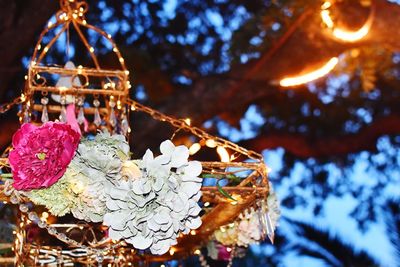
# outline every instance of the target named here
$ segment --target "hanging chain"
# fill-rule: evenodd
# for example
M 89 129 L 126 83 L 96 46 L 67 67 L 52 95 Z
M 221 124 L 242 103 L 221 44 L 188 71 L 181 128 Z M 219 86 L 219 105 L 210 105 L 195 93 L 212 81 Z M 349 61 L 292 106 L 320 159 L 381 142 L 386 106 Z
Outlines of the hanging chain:
M 153 118 L 160 121 L 167 122 L 175 127 L 192 133 L 200 138 L 207 139 L 213 139 L 217 144 L 225 147 L 231 149 L 259 162 L 263 162 L 263 158 L 262 155 L 254 151 L 249 150 L 245 149 L 234 143 L 229 141 L 222 138 L 216 137 L 209 134 L 203 130 L 199 128 L 191 126 L 183 120 L 176 119 L 166 115 L 158 111 L 143 105 L 131 99 L 127 99 L 127 103 L 131 108 L 132 111 L 140 111 L 144 112 L 148 114 Z
M 19 96 L 20 97 L 17 97 L 11 102 L 3 104 L 0 105 L 0 114 L 3 114 L 10 110 L 13 106 L 20 104 L 23 102 L 23 97 Z

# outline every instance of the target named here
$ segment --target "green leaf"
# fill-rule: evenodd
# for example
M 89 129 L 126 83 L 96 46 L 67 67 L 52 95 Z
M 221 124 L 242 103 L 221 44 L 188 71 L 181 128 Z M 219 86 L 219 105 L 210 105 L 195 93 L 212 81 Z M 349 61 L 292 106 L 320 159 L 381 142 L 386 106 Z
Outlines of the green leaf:
M 233 201 L 238 201 L 232 197 L 229 193 L 225 191 L 221 185 L 218 183 L 224 179 L 219 179 L 217 182 L 217 188 L 220 193 L 227 198 Z

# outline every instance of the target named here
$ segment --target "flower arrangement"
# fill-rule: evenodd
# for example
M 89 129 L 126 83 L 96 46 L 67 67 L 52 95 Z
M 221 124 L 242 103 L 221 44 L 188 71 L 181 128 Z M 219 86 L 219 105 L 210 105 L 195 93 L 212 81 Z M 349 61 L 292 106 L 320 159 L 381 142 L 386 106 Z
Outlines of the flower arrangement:
M 252 244 L 256 244 L 264 239 L 266 235 L 272 234 L 276 227 L 280 216 L 280 207 L 275 193 L 270 184 L 270 189 L 271 191 L 267 199 L 262 201 L 260 204 L 261 208 L 257 209 L 252 208 L 241 214 L 240 219 L 215 231 L 214 236 L 215 240 L 224 246 L 232 247 L 233 246 L 246 247 Z
M 121 182 L 111 190 L 107 191 L 107 205 L 108 211 L 104 217 L 104 224 L 109 226 L 109 236 L 116 241 L 122 239 L 139 249 L 149 248 L 153 254 L 165 254 L 171 246 L 177 244 L 177 237 L 180 232 L 188 234 L 191 229 L 196 229 L 202 224 L 198 213 L 202 210 L 197 203 L 201 195 L 200 189 L 202 184 L 202 179 L 198 177 L 202 171 L 201 163 L 194 161 L 188 162 L 189 152 L 187 148 L 183 146 L 175 147 L 171 141 L 167 140 L 160 145 L 161 155 L 154 157 L 151 151 L 147 150 L 142 160 L 135 161 L 141 172 L 139 176 L 137 170 L 129 173 L 133 178 Z
M 9 156 L 9 162 L 12 167 L 13 181 L 13 185 L 15 189 L 25 191 L 49 187 L 55 183 L 62 177 L 73 157 L 76 149 L 79 143 L 80 135 L 67 124 L 49 122 L 40 127 L 30 124 L 23 124 L 19 130 L 14 134 L 12 142 L 13 148 Z
M 188 160 L 190 151 L 184 146 L 176 146 L 169 140 L 163 142 L 160 146 L 161 155 L 155 157 L 149 149 L 141 160 L 131 160 L 129 156 L 129 145 L 123 135 L 111 135 L 107 133 L 99 133 L 93 139 L 82 138 L 79 143 L 80 136 L 68 124 L 48 122 L 39 127 L 25 123 L 13 138 L 14 149 L 10 155 L 10 164 L 14 178 L 13 187 L 37 205 L 44 205 L 54 216 L 62 216 L 71 213 L 75 218 L 89 222 L 101 222 L 109 227 L 109 237 L 114 240 L 123 240 L 138 249 L 149 249 L 154 254 L 165 254 L 171 246 L 177 244 L 177 238 L 180 233 L 187 234 L 201 225 L 199 200 L 201 196 L 202 179 L 198 177 L 203 170 L 200 162 Z

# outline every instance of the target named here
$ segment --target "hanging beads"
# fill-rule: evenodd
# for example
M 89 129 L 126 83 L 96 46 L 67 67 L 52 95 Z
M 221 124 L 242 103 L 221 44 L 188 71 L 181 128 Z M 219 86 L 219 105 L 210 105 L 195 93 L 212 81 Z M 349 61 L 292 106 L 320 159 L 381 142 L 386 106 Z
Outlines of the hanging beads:
M 78 124 L 83 125 L 85 121 L 84 110 L 83 105 L 84 107 L 84 98 L 85 97 L 81 96 L 77 98 L 77 104 L 79 108 L 77 120 Z
M 59 119 L 61 122 L 67 122 L 67 118 L 66 103 L 66 96 L 64 95 L 62 95 L 60 99 L 61 106 L 61 110 L 60 114 Z
M 115 128 L 116 127 L 118 122 L 117 119 L 115 112 L 115 108 L 116 104 L 113 97 L 111 95 L 110 99 L 109 104 L 111 110 L 110 111 L 109 122 L 111 126 Z
M 121 132 L 123 135 L 127 135 L 130 131 L 130 128 L 128 119 L 126 114 L 126 110 L 125 109 L 121 117 Z
M 41 99 L 41 103 L 43 107 L 42 109 L 41 122 L 44 123 L 48 122 L 49 120 L 48 112 L 47 107 L 47 103 L 48 105 L 49 99 L 45 96 L 44 95 Z
M 98 99 L 94 99 L 93 104 L 95 108 L 94 115 L 94 119 L 93 123 L 97 126 L 100 126 L 102 122 L 99 111 L 100 101 Z

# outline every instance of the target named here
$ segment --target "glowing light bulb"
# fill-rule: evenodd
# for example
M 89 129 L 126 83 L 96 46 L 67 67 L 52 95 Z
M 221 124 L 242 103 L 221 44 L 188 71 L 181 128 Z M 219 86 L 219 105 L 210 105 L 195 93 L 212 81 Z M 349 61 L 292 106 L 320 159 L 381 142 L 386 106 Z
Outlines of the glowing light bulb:
M 214 139 L 207 139 L 205 143 L 207 147 L 214 148 L 218 145 L 217 144 Z
M 230 162 L 230 156 L 228 152 L 224 147 L 220 146 L 217 147 L 217 152 L 220 158 L 221 162 Z
M 201 145 L 199 143 L 195 143 L 191 145 L 189 149 L 189 154 L 192 155 L 196 154 L 201 148 Z

